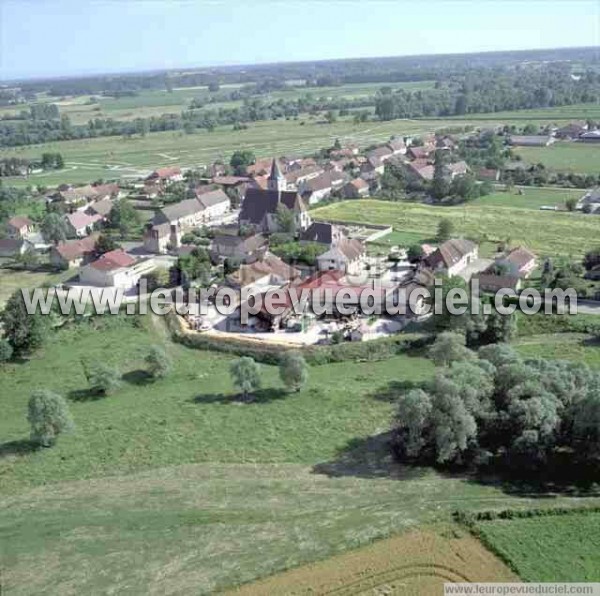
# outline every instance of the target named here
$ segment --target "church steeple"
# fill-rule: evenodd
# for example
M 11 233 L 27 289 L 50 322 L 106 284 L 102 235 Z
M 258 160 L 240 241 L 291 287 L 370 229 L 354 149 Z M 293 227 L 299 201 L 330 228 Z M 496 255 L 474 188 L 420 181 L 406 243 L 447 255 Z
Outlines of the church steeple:
M 267 181 L 267 189 L 280 192 L 286 190 L 287 185 L 286 180 L 281 171 L 278 163 L 276 159 L 273 159 L 271 170 L 270 174 Z

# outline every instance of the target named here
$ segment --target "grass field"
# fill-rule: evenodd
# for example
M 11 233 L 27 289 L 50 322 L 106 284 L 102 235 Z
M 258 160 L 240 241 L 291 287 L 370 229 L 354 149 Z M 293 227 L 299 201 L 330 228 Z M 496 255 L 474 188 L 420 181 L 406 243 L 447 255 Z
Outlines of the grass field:
M 542 206 L 557 206 L 563 208 L 567 199 L 571 198 L 580 199 L 586 191 L 575 189 L 558 189 L 528 187 L 520 189 L 522 194 L 515 192 L 495 192 L 491 194 L 474 200 L 471 204 L 482 206 L 487 206 L 508 207 L 518 209 L 538 209 Z
M 5 365 L 0 371 L 4 413 L 0 420 L 0 537 L 4 587 L 9 594 L 122 593 L 207 593 L 330 556 L 414 526 L 447 520 L 457 507 L 477 510 L 506 507 L 532 507 L 539 499 L 427 470 L 401 467 L 392 461 L 386 444 L 395 395 L 405 387 L 432 377 L 433 363 L 417 355 L 400 355 L 381 362 L 352 362 L 310 367 L 308 385 L 297 394 L 283 392 L 275 367 L 262 365 L 263 386 L 253 403 L 240 404 L 228 376 L 229 357 L 171 344 L 161 321 L 106 317 L 62 328 L 31 360 Z M 33 388 L 46 387 L 66 395 L 76 424 L 75 433 L 61 437 L 53 449 L 32 450 L 27 440 L 26 403 Z M 108 398 L 94 399 L 86 390 L 82 359 L 119 365 L 125 386 Z M 148 345 L 163 342 L 176 363 L 173 372 L 164 380 L 148 383 L 141 363 Z M 438 538 L 432 538 L 438 545 L 434 564 L 453 568 L 462 552 L 483 561 L 485 552 L 469 541 L 465 548 L 457 542 L 444 553 Z M 421 562 L 410 560 L 401 568 L 411 574 Z M 559 497 L 548 501 L 549 506 L 570 501 Z M 471 566 L 473 577 L 479 577 L 479 567 Z M 490 574 L 505 579 L 504 571 Z M 435 566 L 437 579 L 444 574 Z
M 542 163 L 548 168 L 558 171 L 598 175 L 600 172 L 600 145 L 568 142 L 558 142 L 547 147 L 518 147 L 513 150 L 520 155 L 526 163 L 533 164 Z
M 406 534 L 378 542 L 370 546 L 311 565 L 292 570 L 246 586 L 230 593 L 244 596 L 256 596 L 264 594 L 327 594 L 333 592 L 340 595 L 371 594 L 440 595 L 446 582 L 518 581 L 518 577 L 482 546 L 480 542 L 455 526 L 445 526 L 407 532 Z
M 525 245 L 542 255 L 567 255 L 579 256 L 598 243 L 598 222 L 596 218 L 576 213 L 561 213 L 470 204 L 454 207 L 442 207 L 411 203 L 370 200 L 357 200 L 336 203 L 311 211 L 312 218 L 319 220 L 341 220 L 353 222 L 392 225 L 395 231 L 420 235 L 426 238 L 434 237 L 440 219 L 447 218 L 453 222 L 456 234 L 463 234 L 478 240 L 498 241 L 510 238 L 512 243 Z
M 525 357 L 532 358 L 544 358 L 569 360 L 586 363 L 593 368 L 600 369 L 600 342 L 585 334 L 549 334 L 533 336 L 519 339 L 516 343 L 517 350 Z
M 325 146 L 330 145 L 338 138 L 343 142 L 354 142 L 364 146 L 377 141 L 386 141 L 391 135 L 416 134 L 431 131 L 444 125 L 444 121 L 411 121 L 371 122 L 355 124 L 349 120 L 341 120 L 332 124 L 321 123 L 307 118 L 303 120 L 282 120 L 252 123 L 247 130 L 232 131 L 230 127 L 221 127 L 212 132 L 202 130 L 188 136 L 181 131 L 154 133 L 134 138 L 109 137 L 71 141 L 66 141 L 0 150 L 0 157 L 39 157 L 44 151 L 58 151 L 63 154 L 67 167 L 56 172 L 31 175 L 28 179 L 16 178 L 5 178 L 5 184 L 14 185 L 38 184 L 56 185 L 62 182 L 84 182 L 100 178 L 107 179 L 126 177 L 139 177 L 158 167 L 176 163 L 183 167 L 197 167 L 205 165 L 219 158 L 228 161 L 233 151 L 240 148 L 251 148 L 258 157 L 288 154 L 309 154 Z
M 567 515 L 547 516 L 478 522 L 478 529 L 495 550 L 512 563 L 521 578 L 526 581 L 545 582 L 600 582 L 600 513 L 590 513 L 574 512 Z
M 405 381 L 419 381 L 431 375 L 433 367 L 430 361 L 419 357 L 399 356 L 387 361 L 372 363 L 344 363 L 312 368 L 309 385 L 298 394 L 289 395 L 284 392 L 275 367 L 262 365 L 263 387 L 255 404 L 243 406 L 237 401 L 228 374 L 229 359 L 221 354 L 193 350 L 168 344 L 176 365 L 169 378 L 150 385 L 145 383 L 142 360 L 155 330 L 134 327 L 113 317 L 104 317 L 98 322 L 103 328 L 94 332 L 86 324 L 59 331 L 44 351 L 25 364 L 9 364 L 0 371 L 3 394 L 11 398 L 4 405 L 0 428 L 0 439 L 5 453 L 18 449 L 29 433 L 24 412 L 31 390 L 45 386 L 69 398 L 78 431 L 62 439 L 55 448 L 1 459 L 2 491 L 53 481 L 129 472 L 145 468 L 197 462 L 271 463 L 291 462 L 308 464 L 334 457 L 350 440 L 375 434 L 387 429 L 392 409 L 389 399 L 377 399 L 400 374 Z M 124 387 L 114 396 L 101 400 L 88 399 L 82 360 L 104 361 L 118 365 L 125 378 Z M 338 382 L 339 378 L 352 379 L 352 392 Z
M 252 123 L 247 130 L 233 131 L 231 127 L 220 127 L 211 133 L 201 129 L 188 136 L 181 131 L 151 133 L 142 138 L 103 137 L 11 148 L 0 149 L 0 157 L 24 157 L 39 158 L 44 151 L 60 152 L 65 158 L 66 168 L 55 172 L 34 174 L 27 178 L 5 178 L 5 184 L 22 186 L 32 184 L 51 186 L 65 182 L 82 183 L 101 179 L 137 178 L 158 167 L 175 164 L 185 167 L 201 167 L 219 158 L 228 161 L 234 149 L 251 148 L 258 157 L 289 154 L 306 155 L 330 145 L 338 138 L 344 143 L 356 143 L 363 147 L 373 143 L 385 141 L 394 135 L 420 135 L 451 126 L 465 126 L 473 123 L 467 120 L 398 120 L 382 122 L 378 121 L 356 124 L 350 119 L 341 119 L 330 125 L 309 116 L 295 120 L 279 120 Z M 498 124 L 501 120 L 476 121 L 477 127 Z
M 600 103 L 590 103 L 586 104 L 578 104 L 545 108 L 539 108 L 509 111 L 495 112 L 494 114 L 497 118 L 505 120 L 524 120 L 534 122 L 538 120 L 545 122 L 553 122 L 579 120 L 584 121 L 588 119 L 595 120 L 600 119 Z M 467 117 L 473 120 L 489 118 L 489 114 L 484 113 L 480 114 L 468 114 Z
M 24 288 L 31 289 L 44 285 L 53 285 L 63 281 L 74 274 L 71 272 L 57 272 L 49 270 L 47 271 L 28 271 L 3 268 L 2 263 L 3 259 L 0 259 L 0 310 L 4 305 L 10 296 L 15 290 Z
M 38 101 L 42 103 L 55 103 L 59 108 L 61 114 L 68 115 L 74 124 L 83 124 L 94 118 L 113 118 L 119 120 L 129 120 L 137 118 L 157 117 L 163 114 L 177 114 L 188 108 L 192 99 L 203 98 L 207 100 L 211 95 L 206 87 L 194 87 L 192 88 L 176 88 L 169 92 L 165 90 L 145 90 L 135 96 L 118 98 L 97 96 L 93 98 L 89 95 L 60 98 L 54 98 L 41 94 Z M 281 99 L 291 100 L 310 94 L 314 97 L 357 99 L 374 95 L 384 85 L 380 83 L 364 83 L 362 84 L 350 84 L 333 87 L 315 87 L 293 86 L 260 97 L 265 101 Z M 392 89 L 422 90 L 433 88 L 435 81 L 416 81 L 414 82 L 393 83 L 389 85 Z M 30 103 L 0 108 L 0 115 L 18 114 L 21 110 L 29 110 Z M 221 107 L 232 108 L 241 105 L 241 101 L 224 102 L 207 104 L 205 109 L 213 109 Z M 240 85 L 222 86 L 223 91 Z
M 0 498 L 0 539 L 2 543 L 3 585 L 9 594 L 117 593 L 121 594 L 208 593 L 362 546 L 374 539 L 448 518 L 456 508 L 480 509 L 535 506 L 536 499 L 510 495 L 495 487 L 485 486 L 424 471 L 408 470 L 395 478 L 360 475 L 330 477 L 298 464 L 264 465 L 195 464 L 165 468 L 124 476 L 55 484 Z M 457 565 L 456 549 L 445 555 Z M 555 505 L 569 500 L 558 498 L 550 500 Z M 482 549 L 473 547 L 474 554 L 481 558 Z

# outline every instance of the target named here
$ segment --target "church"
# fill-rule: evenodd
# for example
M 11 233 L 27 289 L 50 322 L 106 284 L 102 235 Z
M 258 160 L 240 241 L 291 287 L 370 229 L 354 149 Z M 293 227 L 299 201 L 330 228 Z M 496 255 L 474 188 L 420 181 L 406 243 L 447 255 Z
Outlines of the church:
M 295 191 L 286 191 L 287 183 L 276 159 L 273 159 L 270 175 L 267 180 L 267 189 L 257 188 L 248 188 L 243 199 L 239 219 L 240 225 L 251 225 L 258 231 L 266 233 L 280 232 L 277 215 L 279 206 L 283 205 L 293 212 L 297 231 L 302 232 L 310 226 L 311 220 L 305 204 L 299 194 Z

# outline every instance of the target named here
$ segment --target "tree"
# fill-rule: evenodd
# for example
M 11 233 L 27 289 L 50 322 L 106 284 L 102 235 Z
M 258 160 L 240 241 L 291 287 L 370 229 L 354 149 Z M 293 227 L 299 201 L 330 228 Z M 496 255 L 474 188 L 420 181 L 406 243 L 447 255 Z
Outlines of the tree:
M 286 352 L 281 356 L 279 367 L 279 374 L 282 381 L 290 390 L 299 391 L 306 382 L 308 378 L 308 372 L 307 365 L 303 356 L 298 352 Z
M 429 426 L 432 407 L 431 396 L 421 389 L 414 389 L 403 395 L 398 402 L 398 407 L 396 416 L 399 426 L 398 431 L 401 436 L 400 443 L 404 452 L 403 454 L 411 458 L 419 456 L 427 441 L 425 433 Z
M 21 265 L 25 270 L 29 270 L 33 269 L 39 265 L 39 257 L 37 253 L 33 248 L 29 247 L 23 253 L 16 256 L 15 261 Z
M 454 225 L 452 221 L 446 218 L 442 218 L 439 223 L 437 230 L 436 239 L 440 244 L 450 239 L 454 231 Z
M 115 250 L 121 247 L 119 245 L 111 236 L 103 233 L 98 238 L 95 245 L 95 252 L 99 255 Z
M 158 345 L 152 345 L 150 348 L 145 358 L 145 361 L 148 366 L 148 371 L 154 379 L 158 379 L 166 377 L 172 369 L 172 361 L 170 357 L 163 347 Z
M 243 400 L 247 402 L 250 392 L 259 389 L 261 385 L 260 366 L 250 357 L 242 357 L 232 362 L 230 368 L 230 372 L 234 385 L 239 388 L 242 393 Z
M 230 165 L 234 170 L 238 174 L 244 174 L 246 167 L 255 163 L 256 159 L 254 152 L 248 149 L 244 150 L 238 150 L 233 153 L 230 160 Z
M 41 222 L 40 229 L 42 235 L 47 242 L 51 242 L 56 245 L 61 242 L 65 241 L 67 237 L 67 225 L 63 217 L 57 213 L 50 212 L 46 215 Z
M 590 270 L 599 265 L 600 265 L 600 247 L 591 250 L 586 253 L 584 259 L 583 264 L 586 270 Z
M 116 391 L 121 385 L 121 376 L 119 372 L 115 367 L 102 363 L 95 363 L 91 365 L 84 365 L 84 372 L 89 383 L 91 392 L 98 395 L 106 396 Z
M 577 199 L 573 198 L 569 198 L 565 201 L 565 205 L 568 211 L 571 212 L 575 211 L 577 204 Z
M 447 366 L 454 362 L 474 358 L 475 354 L 466 347 L 466 340 L 465 336 L 459 333 L 449 332 L 444 332 L 438 335 L 434 343 L 429 350 L 429 356 L 437 366 Z
M 450 191 L 450 184 L 447 177 L 445 164 L 446 160 L 445 150 L 437 149 L 435 153 L 433 179 L 431 185 L 431 194 L 435 199 L 440 200 L 447 196 Z
M 27 419 L 31 427 L 30 439 L 40 446 L 49 447 L 53 445 L 60 434 L 72 431 L 74 427 L 73 421 L 67 404 L 63 397 L 48 390 L 36 390 L 32 394 L 28 404 L 28 410 Z
M 140 225 L 140 217 L 138 212 L 128 200 L 124 199 L 119 199 L 113 206 L 108 216 L 109 224 L 112 228 L 118 229 L 122 237 L 126 236 L 136 227 Z
M 48 316 L 42 314 L 38 312 L 32 314 L 28 314 L 26 305 L 21 290 L 16 290 L 9 299 L 3 311 L 0 316 L 6 338 L 12 347 L 15 353 L 28 353 L 40 347 L 47 337 L 49 326 Z
M 407 257 L 410 262 L 413 263 L 420 261 L 424 255 L 424 251 L 421 244 L 413 244 L 408 248 L 407 253 Z
M 325 119 L 329 124 L 333 123 L 337 121 L 337 112 L 334 110 L 328 110 L 325 114 Z
M 287 234 L 294 235 L 296 231 L 296 224 L 294 212 L 281 202 L 277 207 L 276 212 L 276 218 L 278 229 L 282 232 Z
M 13 354 L 13 349 L 12 345 L 8 341 L 8 340 L 4 338 L 0 338 L 0 364 L 6 362 L 10 360 Z

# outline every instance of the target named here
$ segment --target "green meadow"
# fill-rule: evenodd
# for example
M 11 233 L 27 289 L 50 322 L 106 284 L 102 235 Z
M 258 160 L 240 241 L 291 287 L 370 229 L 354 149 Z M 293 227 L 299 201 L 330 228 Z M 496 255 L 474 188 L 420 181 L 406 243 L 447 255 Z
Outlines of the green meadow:
M 479 203 L 451 207 L 376 200 L 356 200 L 336 203 L 311 211 L 311 215 L 318 220 L 340 220 L 359 223 L 386 224 L 403 233 L 417 234 L 424 238 L 434 238 L 440 219 L 448 219 L 454 224 L 455 232 L 481 241 L 496 242 L 510 239 L 513 244 L 524 244 L 541 255 L 560 255 L 577 257 L 598 244 L 598 223 L 594 217 L 578 213 L 543 211 L 528 209 L 486 205 Z M 547 200 L 551 203 L 555 191 L 551 191 Z
M 2 366 L 3 415 L 0 422 L 0 535 L 3 587 L 9 594 L 120 593 L 210 593 L 353 548 L 421 524 L 449 519 L 453 510 L 540 506 L 536 496 L 504 491 L 499 484 L 481 484 L 428 469 L 402 467 L 392 461 L 387 444 L 396 395 L 432 376 L 433 364 L 418 354 L 399 355 L 380 362 L 349 362 L 309 367 L 309 384 L 298 393 L 284 392 L 275 367 L 262 365 L 262 386 L 251 403 L 241 403 L 229 379 L 229 356 L 173 345 L 159 319 L 107 317 L 69 324 L 52 335 L 46 346 L 32 358 Z M 27 442 L 26 404 L 32 389 L 47 387 L 67 397 L 76 427 L 72 434 L 61 436 L 53 448 L 36 450 Z M 88 394 L 82 361 L 103 361 L 120 367 L 124 386 L 113 395 L 99 400 Z M 150 383 L 144 372 L 143 355 L 152 343 L 162 343 L 173 358 L 175 370 L 163 380 Z M 554 497 L 542 506 L 571 503 L 568 497 Z M 591 497 L 577 502 L 599 503 Z

